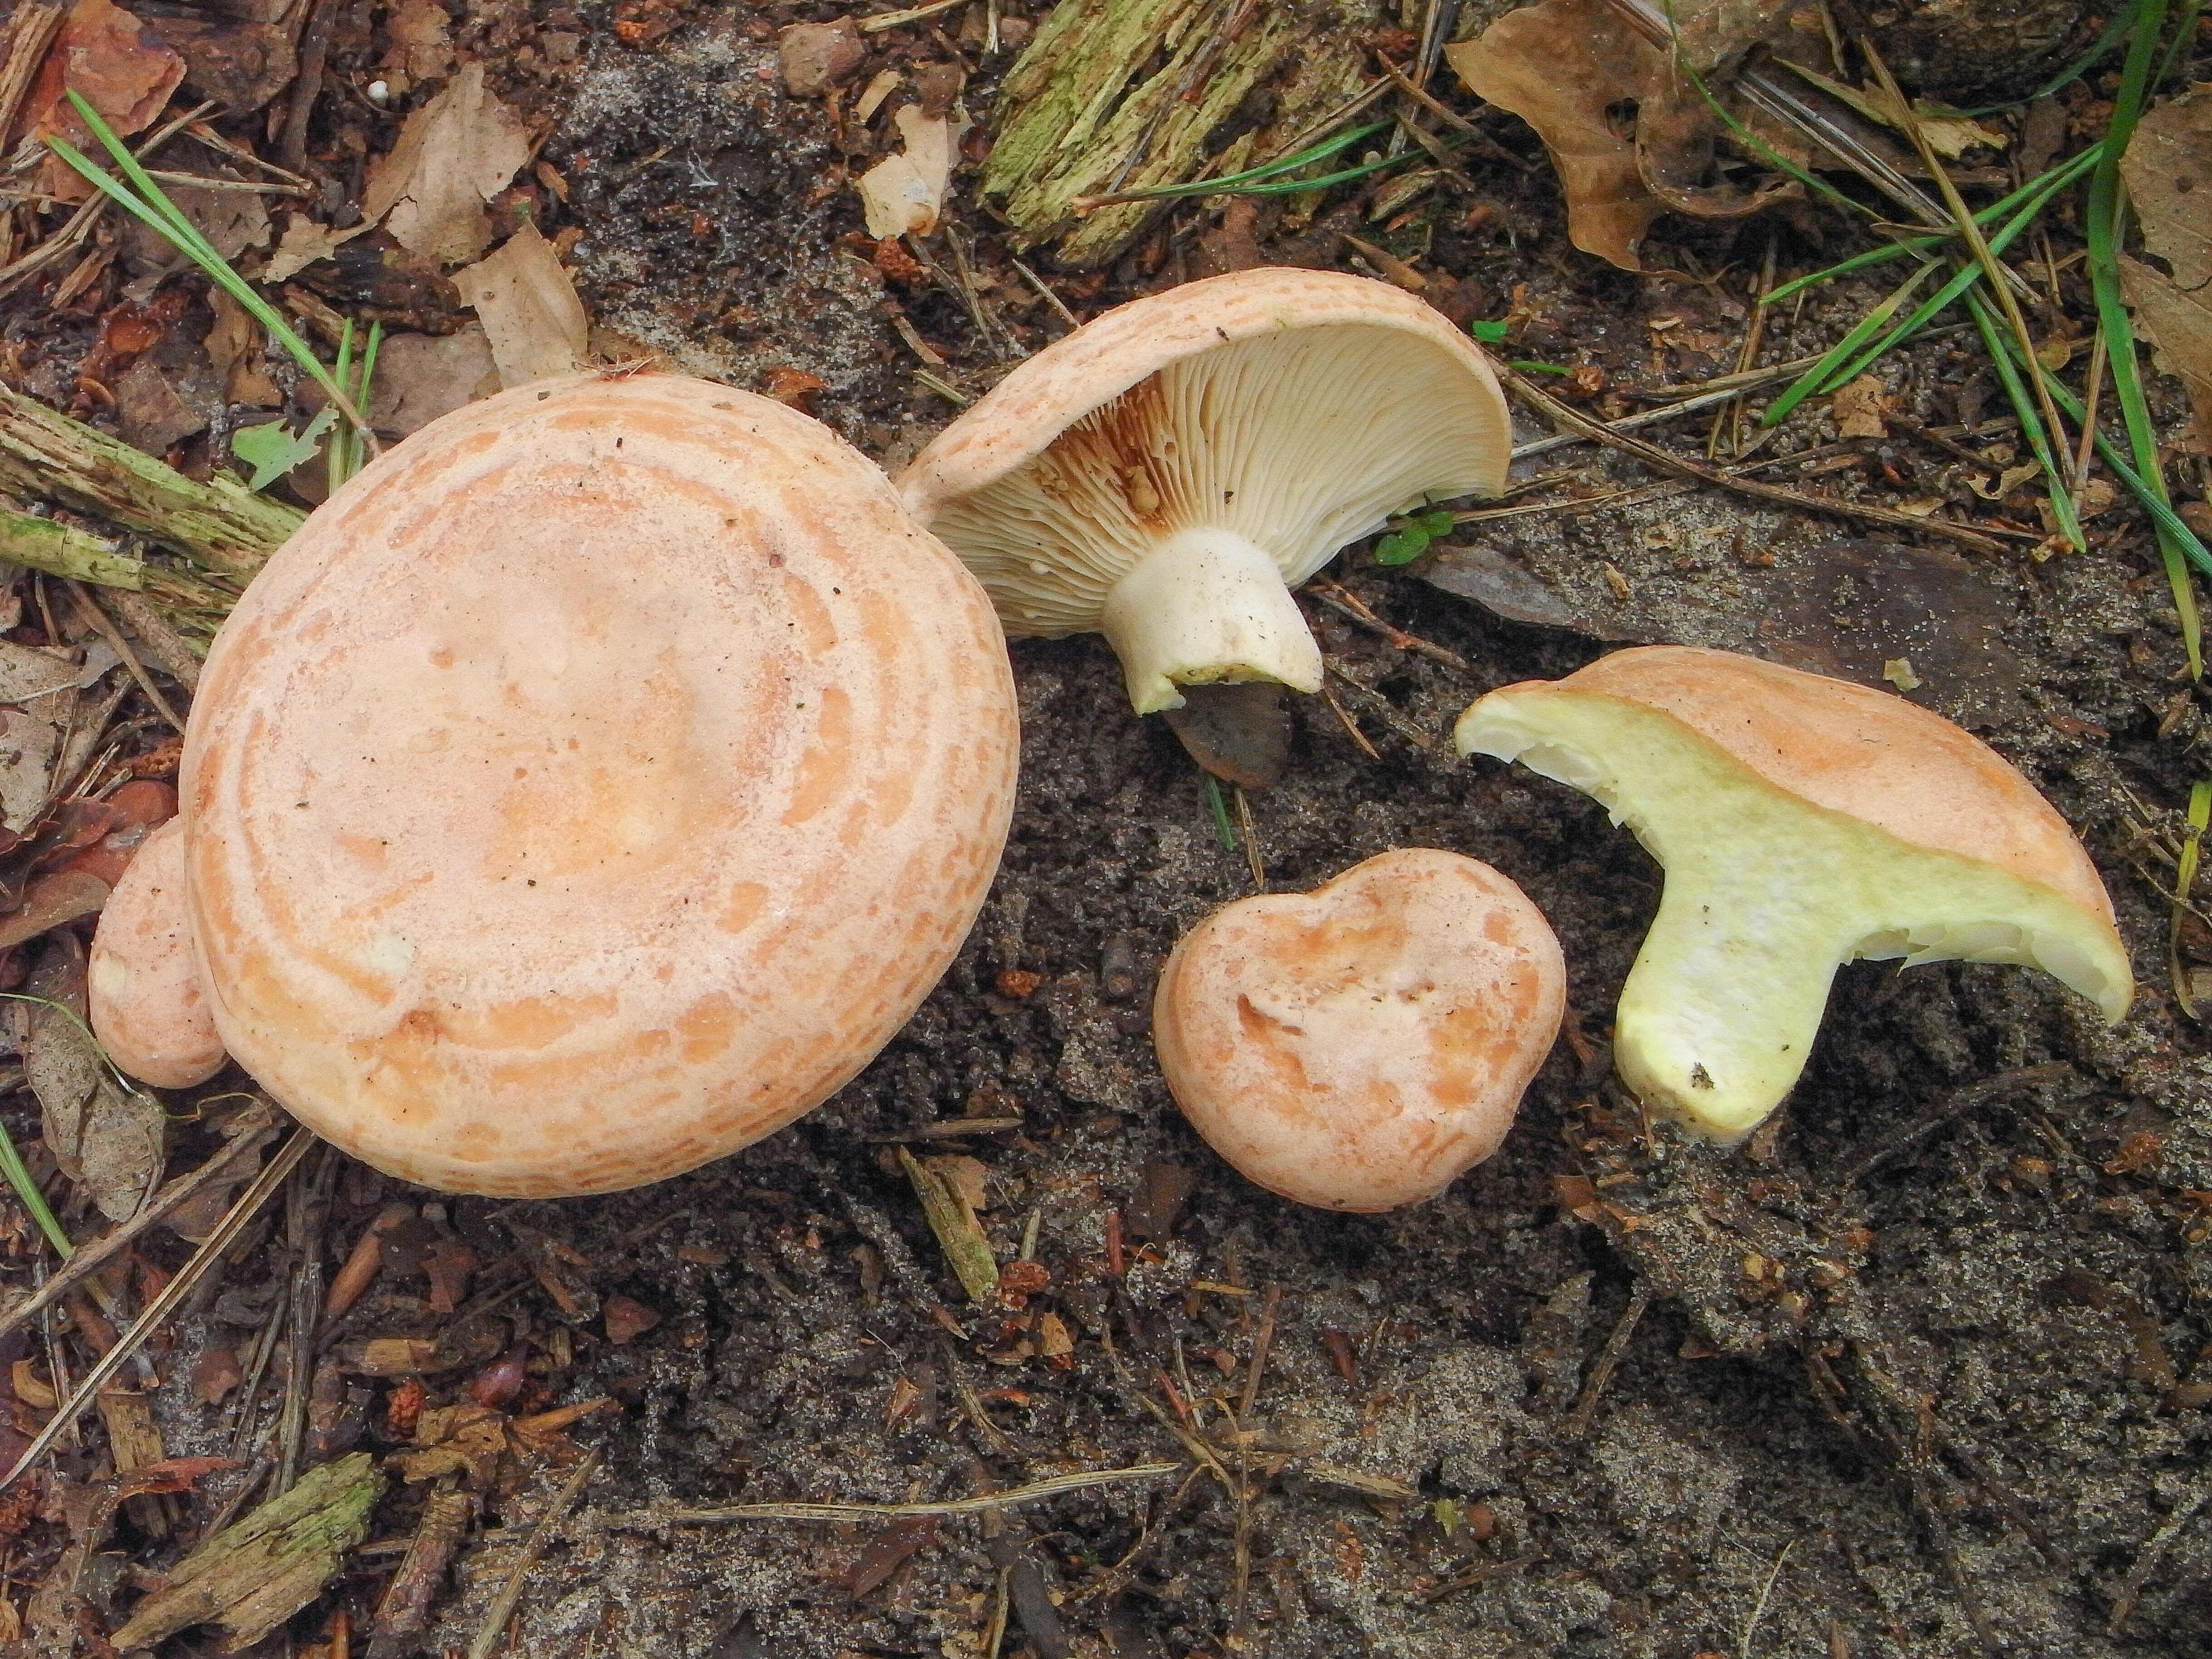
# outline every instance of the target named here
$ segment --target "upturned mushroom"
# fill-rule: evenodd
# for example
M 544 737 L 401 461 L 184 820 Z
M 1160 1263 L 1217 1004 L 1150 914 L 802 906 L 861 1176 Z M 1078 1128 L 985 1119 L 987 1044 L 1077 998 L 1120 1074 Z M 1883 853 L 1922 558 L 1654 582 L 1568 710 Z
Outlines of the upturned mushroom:
M 1010 635 L 1052 637 L 1103 631 L 1121 659 L 1132 704 L 1140 714 L 1181 705 L 1178 684 L 1263 679 L 1314 692 L 1323 678 L 1320 652 L 1291 592 L 1344 546 L 1424 500 L 1499 491 L 1510 454 L 1510 416 L 1483 353 L 1431 307 L 1378 281 L 1328 272 L 1270 267 L 1194 282 L 1109 311 L 1022 363 L 923 449 L 899 478 L 907 503 L 982 580 Z
M 678 1173 L 776 1130 L 853 1077 L 909 1016 L 951 961 L 985 896 L 1008 824 L 1018 737 L 1003 640 L 983 593 L 871 465 L 818 423 L 771 401 L 677 376 L 583 376 L 526 386 L 449 415 L 397 447 L 333 497 L 259 574 L 213 646 L 188 727 L 182 785 L 186 912 L 214 1029 L 235 1060 L 314 1130 L 388 1173 L 446 1189 L 529 1197 L 613 1190 Z
M 1515 761 L 1590 794 L 1632 831 L 1666 871 L 1661 905 L 1620 994 L 1613 1038 L 1620 1076 L 1648 1105 L 1724 1144 L 1742 1139 L 1783 1101 L 1805 1066 L 1838 966 L 1851 959 L 1966 960 L 2039 965 L 2118 1022 L 2133 996 L 2130 964 L 2099 876 L 2065 822 L 2021 774 L 1984 744 L 1942 718 L 1887 693 L 1720 651 L 1656 646 L 1617 652 L 1559 682 L 1510 684 L 1471 704 L 1455 726 L 1459 750 Z
M 1412 848 L 1371 857 L 1309 894 L 1263 895 L 1237 902 L 1207 917 L 1178 943 L 1158 981 L 1153 1037 L 1162 1071 L 1186 1116 L 1220 1155 L 1255 1182 L 1302 1203 L 1340 1211 L 1381 1211 L 1430 1198 L 1494 1151 L 1510 1127 L 1522 1094 L 1552 1048 L 1564 1013 L 1565 970 L 1559 944 L 1540 913 L 1516 884 L 1491 866 L 1449 852 Z

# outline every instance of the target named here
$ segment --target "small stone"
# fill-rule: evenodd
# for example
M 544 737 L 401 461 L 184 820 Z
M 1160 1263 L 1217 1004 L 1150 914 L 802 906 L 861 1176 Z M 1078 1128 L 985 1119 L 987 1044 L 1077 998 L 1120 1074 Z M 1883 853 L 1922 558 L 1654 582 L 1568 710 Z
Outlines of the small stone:
M 617 1293 L 607 1296 L 603 1301 L 601 1310 L 607 1339 L 611 1345 L 622 1346 L 658 1325 L 663 1317 L 660 1314 L 630 1297 Z
M 797 96 L 817 95 L 857 69 L 866 57 L 866 48 L 855 25 L 848 18 L 831 23 L 798 23 L 787 27 L 779 36 L 779 55 L 786 90 Z

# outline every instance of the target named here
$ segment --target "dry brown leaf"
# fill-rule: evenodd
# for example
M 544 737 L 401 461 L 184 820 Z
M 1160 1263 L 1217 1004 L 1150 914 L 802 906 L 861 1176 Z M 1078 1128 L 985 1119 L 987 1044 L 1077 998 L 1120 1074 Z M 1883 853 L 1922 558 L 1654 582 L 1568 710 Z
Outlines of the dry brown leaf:
M 448 30 L 449 17 L 439 0 L 404 0 L 388 13 L 384 32 L 390 46 L 380 61 L 394 97 L 402 95 L 416 84 L 448 73 L 455 58 Z
M 2123 254 L 2118 259 L 2123 296 L 2134 311 L 2136 325 L 2157 346 L 2157 368 L 2180 379 L 2186 391 L 2192 414 L 2191 430 L 2182 447 L 2199 454 L 2212 454 L 2212 288 L 2185 289 L 2143 262 Z
M 387 337 L 378 356 L 368 416 L 379 431 L 407 436 L 438 417 L 502 389 L 486 332 L 480 324 L 470 324 L 448 337 L 407 334 Z
M 2194 416 L 2188 447 L 2200 453 L 2212 453 L 2212 85 L 2199 85 L 2183 94 L 2160 101 L 2140 122 L 2121 165 L 2147 252 L 2167 262 L 2171 277 L 2137 260 L 2120 259 L 2124 295 L 2137 311 L 2137 320 L 2159 347 L 2160 368 L 2185 381 Z
M 1605 114 L 1608 107 L 1648 82 L 1656 65 L 1656 52 L 1622 25 L 1604 0 L 1542 0 L 1510 12 L 1476 39 L 1448 46 L 1445 56 L 1462 82 L 1478 96 L 1522 118 L 1540 135 L 1553 161 L 1566 199 L 1569 235 L 1575 246 L 1624 269 L 1639 270 L 1641 240 L 1663 207 L 1640 180 L 1633 143 L 1614 130 Z
M 72 90 L 83 98 L 118 135 L 127 137 L 142 130 L 158 115 L 185 73 L 185 59 L 137 17 L 107 0 L 75 0 L 26 100 L 22 142 L 41 143 L 47 136 L 59 136 L 82 149 L 92 145 L 91 136 L 64 94 Z M 70 165 L 55 157 L 48 160 L 40 179 L 45 191 L 64 201 L 83 200 L 92 188 Z
M 858 179 L 868 234 L 878 240 L 907 234 L 927 234 L 937 225 L 949 182 L 953 149 L 957 136 L 950 119 L 924 114 L 918 105 L 907 105 L 898 110 L 893 118 L 905 146 L 902 154 L 884 157 Z
M 476 258 L 490 240 L 490 229 L 483 204 L 507 185 L 529 155 L 532 144 L 520 115 L 486 89 L 482 63 L 471 63 L 464 67 L 438 95 L 408 117 L 394 149 L 371 169 L 363 191 L 362 210 L 365 222 L 382 221 L 403 246 L 448 264 Z
M 259 279 L 270 283 L 283 282 L 309 265 L 332 256 L 338 246 L 373 228 L 373 216 L 346 229 L 332 229 L 297 213 L 290 216 Z
M 1838 389 L 1832 398 L 1832 410 L 1839 439 L 1882 438 L 1887 434 L 1884 417 L 1884 392 L 1881 381 L 1872 374 L 1863 374 Z
M 54 934 L 25 988 L 29 995 L 47 1000 L 27 1007 L 28 1034 L 21 1048 L 26 1076 L 41 1104 L 46 1145 L 66 1175 L 81 1183 L 104 1214 L 118 1221 L 132 1214 L 161 1176 L 166 1118 L 159 1102 L 140 1091 L 124 1091 L 104 1066 L 82 1024 L 84 1005 L 84 949 L 67 931 Z
M 495 253 L 453 276 L 463 299 L 477 310 L 503 389 L 574 371 L 587 360 L 589 323 L 573 284 L 550 245 L 533 224 L 527 222 Z
M 1446 57 L 1471 91 L 1528 121 L 1546 143 L 1566 197 L 1570 237 L 1575 245 L 1626 270 L 1641 269 L 1640 244 L 1654 218 L 1669 210 L 1705 218 L 1744 217 L 1796 189 L 1786 178 L 1750 191 L 1710 179 L 1717 124 L 1699 87 L 1602 0 L 1541 0 L 1507 14 L 1477 39 L 1448 46 Z M 1676 7 L 1679 59 L 1712 88 L 1744 52 L 1784 27 L 1796 0 L 1707 0 Z M 1632 133 L 1614 125 L 1614 112 L 1626 106 L 1634 109 Z

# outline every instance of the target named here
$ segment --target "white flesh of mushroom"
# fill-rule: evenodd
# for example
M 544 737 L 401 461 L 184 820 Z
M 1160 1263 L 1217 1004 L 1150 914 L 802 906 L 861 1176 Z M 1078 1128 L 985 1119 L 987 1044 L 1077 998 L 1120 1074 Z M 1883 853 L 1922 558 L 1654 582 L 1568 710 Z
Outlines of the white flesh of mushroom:
M 2039 965 L 2117 1019 L 2128 1006 L 2132 980 L 2112 941 L 2060 893 L 1960 854 L 1910 844 L 1881 829 L 1777 788 L 1668 716 L 1609 698 L 1552 696 L 1534 707 L 1488 698 L 1463 715 L 1455 732 L 1459 750 L 1517 762 L 1592 796 L 1629 827 L 1667 872 L 1661 905 L 1623 988 L 1615 1020 L 1615 1060 L 1623 1079 L 1649 1106 L 1676 1115 L 1695 1131 L 1727 1144 L 1742 1139 L 1784 1099 L 1801 1073 L 1821 1020 L 1837 966 L 1851 959 L 1966 960 Z

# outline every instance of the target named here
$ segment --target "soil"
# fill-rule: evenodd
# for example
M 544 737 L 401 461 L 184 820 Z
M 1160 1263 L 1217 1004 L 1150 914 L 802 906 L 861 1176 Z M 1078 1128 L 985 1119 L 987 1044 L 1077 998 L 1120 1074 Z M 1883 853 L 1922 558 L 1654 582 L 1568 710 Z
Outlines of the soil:
M 2163 571 L 2142 521 L 2116 506 L 2081 553 L 1967 555 L 1704 490 L 1654 493 L 1642 468 L 1586 446 L 1522 462 L 1516 477 L 1573 466 L 1591 506 L 1474 524 L 1403 569 L 1352 550 L 1330 573 L 1383 627 L 1310 603 L 1340 706 L 1291 696 L 1290 758 L 1239 830 L 1166 724 L 1131 715 L 1111 652 L 1093 636 L 1014 647 L 1024 749 L 1018 810 L 996 889 L 953 971 L 865 1075 L 793 1128 L 691 1176 L 606 1200 L 513 1203 L 423 1194 L 320 1152 L 158 1358 L 155 1417 L 171 1456 L 277 1445 L 284 1347 L 247 1411 L 204 1382 L 227 1353 L 248 1360 L 296 1283 L 327 1280 L 388 1204 L 407 1203 L 371 1291 L 320 1338 L 305 1461 L 406 1446 L 411 1412 L 481 1400 L 500 1419 L 605 1400 L 567 1428 L 389 1492 L 331 1588 L 255 1652 L 307 1652 L 343 1609 L 365 1651 L 374 1611 L 440 1479 L 478 1504 L 424 1627 L 374 1652 L 465 1652 L 580 1452 L 599 1457 L 486 1652 L 677 1659 L 1260 1655 L 1668 1659 L 2212 1654 L 2212 1521 L 2203 1468 L 2212 1385 L 2212 1057 L 2168 981 L 2170 860 L 2203 724 Z M 1724 1153 L 1648 1121 L 1607 1077 L 1610 1006 L 1658 896 L 1660 871 L 1589 799 L 1524 771 L 1449 753 L 1450 720 L 1486 689 L 1568 672 L 1625 638 L 1729 646 L 1869 680 L 1909 657 L 1921 701 L 1970 725 L 2035 780 L 2084 837 L 2112 893 L 2142 990 L 2117 1030 L 2044 975 L 1996 965 L 1846 968 L 1806 1077 L 1773 1128 Z M 838 7 L 538 7 L 488 0 L 453 31 L 540 118 L 565 193 L 534 192 L 608 338 L 745 387 L 811 375 L 805 406 L 893 468 L 953 413 L 890 320 L 902 314 L 969 397 L 1065 326 L 1009 265 L 1009 234 L 957 179 L 951 220 L 994 323 L 987 337 L 957 290 L 878 256 L 843 178 L 860 140 L 780 81 L 776 29 Z M 1274 1199 L 1220 1164 L 1174 1110 L 1147 1041 L 1152 977 L 1182 930 L 1253 887 L 1304 889 L 1391 846 L 1469 853 L 1520 882 L 1559 931 L 1571 969 L 1569 1026 L 1502 1150 L 1431 1203 L 1385 1216 L 1333 1216 Z M 1575 368 L 1583 404 L 1733 369 L 1747 283 L 1771 246 L 1785 274 L 1837 257 L 1838 223 L 1660 224 L 1641 276 L 1577 254 L 1531 137 L 1492 117 L 1422 258 L 1446 310 L 1516 320 L 1511 353 Z M 1187 209 L 1103 273 L 1031 266 L 1085 315 L 1132 293 L 1251 259 L 1352 266 L 1357 211 L 1297 218 Z M 1904 430 L 1842 450 L 1823 406 L 1786 421 L 1773 452 L 1820 453 L 1768 477 L 1875 502 L 1962 492 L 1972 471 Z M 898 1151 L 975 1160 L 994 1254 L 1041 1263 L 1043 1288 L 971 1304 L 927 1224 Z M 1174 1473 L 1088 1487 L 981 1517 L 670 1522 L 669 1506 L 954 1501 L 994 1486 L 1162 1462 Z M 1934 427 L 2003 410 L 1977 340 L 1946 335 L 1881 368 L 1899 414 Z M 82 1593 L 108 1629 L 238 1483 L 222 1472 L 169 1504 L 191 1522 L 164 1540 L 134 1510 Z M 847 99 L 881 68 L 963 61 L 976 114 L 1012 54 L 985 55 L 952 15 L 874 36 Z M 1824 349 L 1882 292 L 1846 280 L 1768 319 L 1759 362 Z M 1451 590 L 1453 549 L 1498 555 L 1552 596 L 1553 623 L 1510 620 Z M 65 1534 L 58 1498 L 19 1529 L 17 1582 L 37 1580 Z M 333 57 L 332 76 L 358 85 L 380 46 L 365 9 Z M 440 1345 L 418 1386 L 379 1359 L 402 1337 Z M 2181 971 L 2212 960 L 2212 936 L 2192 916 L 2179 935 Z M 102 1474 L 97 1435 L 58 1462 L 71 1481 Z M 1073 1337 L 1064 1357 L 1038 1352 L 1049 1314 Z M 350 98 L 376 149 L 394 123 Z M 446 1275 L 472 1252 L 474 1301 Z M 172 1168 L 206 1150 L 180 1127 Z M 162 1651 L 216 1652 L 204 1630 Z M 1667 429 L 1694 452 L 1703 416 Z

